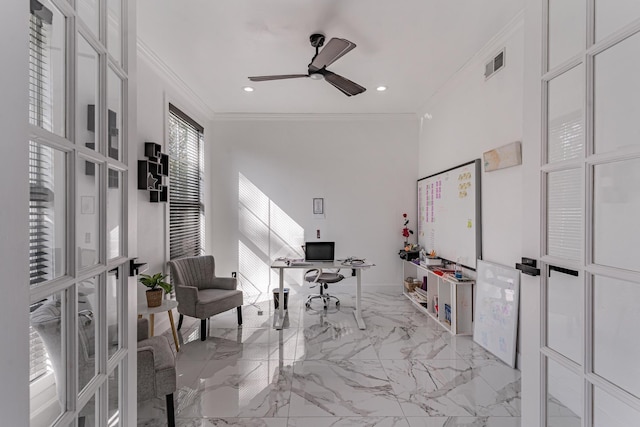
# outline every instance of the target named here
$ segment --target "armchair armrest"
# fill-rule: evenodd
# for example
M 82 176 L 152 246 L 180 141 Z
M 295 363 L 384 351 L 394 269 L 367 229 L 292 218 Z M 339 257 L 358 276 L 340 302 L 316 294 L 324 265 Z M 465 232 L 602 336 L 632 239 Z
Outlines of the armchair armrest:
M 194 286 L 189 286 L 177 285 L 175 287 L 176 299 L 179 303 L 178 310 L 179 313 L 188 315 L 189 316 L 195 316 L 196 308 L 196 304 L 198 300 L 198 288 Z
M 230 277 L 214 277 L 212 283 L 211 287 L 216 289 L 237 290 L 237 279 Z
M 137 349 L 137 375 L 138 397 L 139 400 L 144 400 L 155 397 L 156 392 L 154 358 L 154 348 L 150 345 L 144 345 L 144 344 Z

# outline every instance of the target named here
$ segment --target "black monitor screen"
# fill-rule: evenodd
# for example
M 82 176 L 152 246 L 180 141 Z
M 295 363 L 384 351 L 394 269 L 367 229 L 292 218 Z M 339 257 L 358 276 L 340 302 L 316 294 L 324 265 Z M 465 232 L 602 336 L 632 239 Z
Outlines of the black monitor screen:
M 305 261 L 334 261 L 335 242 L 305 242 Z

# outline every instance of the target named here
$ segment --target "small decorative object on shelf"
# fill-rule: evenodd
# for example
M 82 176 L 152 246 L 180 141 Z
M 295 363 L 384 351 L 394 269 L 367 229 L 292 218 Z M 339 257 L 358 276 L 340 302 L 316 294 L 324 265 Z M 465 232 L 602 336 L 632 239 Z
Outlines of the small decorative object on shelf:
M 173 288 L 171 284 L 164 281 L 167 275 L 162 273 L 157 273 L 153 275 L 140 274 L 138 281 L 150 289 L 146 291 L 147 304 L 149 308 L 158 307 L 162 304 L 163 291 L 169 294 Z
M 138 161 L 138 189 L 143 190 L 148 190 L 150 193 L 150 202 L 154 203 L 161 202 L 166 202 L 168 199 L 168 186 L 163 184 L 163 177 L 168 176 L 168 155 L 161 152 L 161 146 L 153 142 L 145 142 L 145 155 L 148 159 Z
M 404 244 L 405 250 L 411 250 L 411 248 L 407 249 L 406 248 L 409 244 L 408 240 L 409 238 L 414 232 L 408 228 L 409 221 L 407 213 L 403 213 L 403 224 L 402 235 L 404 238 Z

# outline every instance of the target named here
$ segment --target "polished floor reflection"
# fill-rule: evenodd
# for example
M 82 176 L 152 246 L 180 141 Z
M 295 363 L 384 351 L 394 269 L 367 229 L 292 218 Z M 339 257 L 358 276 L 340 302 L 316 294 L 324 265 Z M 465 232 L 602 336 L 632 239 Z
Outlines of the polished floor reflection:
M 248 305 L 243 308 L 244 326 L 237 327 L 235 310 L 213 317 L 206 342 L 200 342 L 196 321 L 186 319 L 181 332 L 182 347 L 177 356 L 178 388 L 176 395 L 176 422 L 181 427 L 238 426 L 291 427 L 331 427 L 348 426 L 425 427 L 464 426 L 520 427 L 520 372 L 510 368 L 475 344 L 470 337 L 453 337 L 429 317 L 417 311 L 401 292 L 401 286 L 363 286 L 363 315 L 368 329 L 358 330 L 353 314 L 355 286 L 347 284 L 332 287 L 341 302 L 339 309 L 332 305 L 326 312 L 319 301 L 311 310 L 303 307 L 307 288 L 292 289 L 285 330 L 277 331 L 272 328 L 273 309 L 271 300 Z M 143 403 L 138 410 L 139 426 L 166 426 L 164 398 Z

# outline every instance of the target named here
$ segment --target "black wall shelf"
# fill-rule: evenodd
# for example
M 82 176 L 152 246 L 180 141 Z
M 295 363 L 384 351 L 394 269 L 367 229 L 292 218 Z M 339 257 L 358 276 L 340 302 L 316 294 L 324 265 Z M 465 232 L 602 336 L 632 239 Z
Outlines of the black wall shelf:
M 145 142 L 144 148 L 144 152 L 147 159 L 143 160 L 138 160 L 138 189 L 149 191 L 150 196 L 149 200 L 153 203 L 168 201 L 168 186 L 164 184 L 163 177 L 168 176 L 168 155 L 161 152 L 161 146 L 153 142 Z

